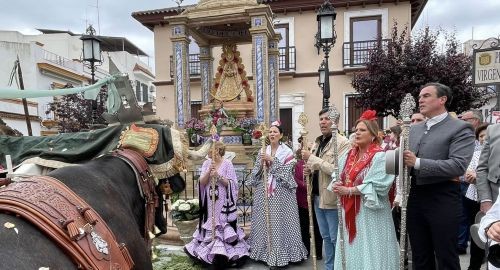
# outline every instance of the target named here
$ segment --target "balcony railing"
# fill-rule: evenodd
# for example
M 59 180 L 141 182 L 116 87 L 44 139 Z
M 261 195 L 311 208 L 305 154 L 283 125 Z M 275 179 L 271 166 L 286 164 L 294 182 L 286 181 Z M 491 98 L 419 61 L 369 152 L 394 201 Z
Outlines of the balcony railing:
M 296 51 L 294 46 L 290 46 L 288 47 L 280 47 L 279 50 L 279 68 L 280 72 L 295 71 L 296 67 Z
M 56 54 L 48 51 L 41 48 L 37 48 L 36 51 L 37 56 L 42 59 L 48 62 L 65 68 L 71 70 L 76 73 L 81 74 L 83 69 L 81 63 L 73 60 L 71 60 Z
M 295 71 L 296 67 L 296 51 L 294 45 L 289 47 L 279 47 L 279 57 L 278 61 L 279 67 L 280 72 Z M 200 63 L 199 54 L 189 54 L 188 58 L 188 67 L 190 76 L 200 76 Z M 170 76 L 173 77 L 174 75 L 174 67 L 173 56 L 170 56 Z
M 190 76 L 200 76 L 200 71 L 201 73 L 199 54 L 189 54 L 188 57 L 188 67 Z M 171 54 L 170 59 L 170 76 L 173 77 L 174 75 L 174 66 L 173 57 Z
M 239 188 L 238 197 L 236 202 L 238 215 L 238 226 L 246 226 L 250 225 L 253 194 L 253 188 L 245 184 L 250 180 L 251 174 L 251 169 L 235 169 L 238 181 Z M 189 171 L 185 172 L 183 176 L 186 182 L 186 187 L 184 191 L 180 194 L 180 199 L 185 199 L 198 198 L 199 191 L 198 187 L 198 183 L 200 176 L 200 170 L 196 171 Z M 173 226 L 172 221 L 171 213 L 169 210 L 168 215 L 168 219 L 169 225 Z
M 365 66 L 368 61 L 369 61 L 371 52 L 378 48 L 379 44 L 383 49 L 387 48 L 388 43 L 390 39 L 384 39 L 380 40 L 370 40 L 366 41 L 346 42 L 343 45 L 343 67 L 356 67 Z

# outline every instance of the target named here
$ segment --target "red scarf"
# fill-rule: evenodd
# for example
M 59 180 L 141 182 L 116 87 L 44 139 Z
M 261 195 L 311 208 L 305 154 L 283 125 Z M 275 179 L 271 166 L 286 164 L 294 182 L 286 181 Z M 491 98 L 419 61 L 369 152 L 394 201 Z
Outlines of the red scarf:
M 366 152 L 356 163 L 356 160 L 359 150 L 358 148 L 354 148 L 349 151 L 345 166 L 340 176 L 343 185 L 347 187 L 351 187 L 359 185 L 363 183 L 363 176 L 358 174 L 370 165 L 375 154 L 383 150 L 381 148 L 377 143 L 371 143 Z M 356 235 L 356 216 L 359 212 L 361 203 L 361 196 L 355 195 L 353 196 L 342 196 L 341 201 L 345 214 L 345 225 L 349 235 L 349 243 L 352 243 Z M 350 183 L 346 183 L 346 174 L 349 174 Z

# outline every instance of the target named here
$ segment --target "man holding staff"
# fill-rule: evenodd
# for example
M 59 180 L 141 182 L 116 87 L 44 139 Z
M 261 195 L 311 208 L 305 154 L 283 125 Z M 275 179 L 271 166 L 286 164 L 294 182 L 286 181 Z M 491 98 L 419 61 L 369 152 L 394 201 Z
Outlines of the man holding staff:
M 324 108 L 319 112 L 320 128 L 322 135 L 316 139 L 311 151 L 302 149 L 302 157 L 306 162 L 306 166 L 304 170 L 305 177 L 312 173 L 312 191 L 314 210 L 325 249 L 325 270 L 332 270 L 334 264 L 336 239 L 337 237 L 338 217 L 337 208 L 337 196 L 333 192 L 326 190 L 331 181 L 331 176 L 334 170 L 335 165 L 332 140 L 332 120 L 338 123 L 338 119 L 330 119 L 328 108 Z M 349 141 L 343 136 L 336 134 L 337 138 L 338 157 L 342 155 L 348 151 L 350 147 Z

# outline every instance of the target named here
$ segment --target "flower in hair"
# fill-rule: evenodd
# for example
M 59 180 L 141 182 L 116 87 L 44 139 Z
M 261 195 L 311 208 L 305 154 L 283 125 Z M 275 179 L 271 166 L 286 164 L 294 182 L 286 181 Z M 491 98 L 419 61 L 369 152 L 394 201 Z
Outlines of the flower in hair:
M 377 112 L 374 110 L 367 110 L 365 111 L 364 111 L 359 119 L 362 120 L 366 120 L 373 121 L 377 120 L 377 115 L 376 117 Z
M 277 120 L 273 122 L 272 121 L 271 126 L 279 126 L 277 127 L 281 126 L 281 121 L 279 120 Z

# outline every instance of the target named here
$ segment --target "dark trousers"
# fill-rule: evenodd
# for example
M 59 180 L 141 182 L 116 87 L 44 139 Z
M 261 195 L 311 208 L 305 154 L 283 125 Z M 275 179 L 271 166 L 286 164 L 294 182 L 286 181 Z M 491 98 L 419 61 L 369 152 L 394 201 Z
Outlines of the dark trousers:
M 307 208 L 302 208 L 298 207 L 299 215 L 301 232 L 302 240 L 309 254 L 310 254 L 310 245 L 309 222 L 309 212 Z M 316 257 L 322 257 L 322 239 L 316 219 L 314 211 L 313 211 L 313 222 L 315 239 Z
M 457 246 L 459 221 L 461 210 L 461 203 L 458 183 L 450 181 L 435 184 L 416 186 L 412 186 L 408 203 L 408 229 L 412 252 L 412 261 L 414 269 L 419 270 L 460 270 L 459 258 L 457 250 Z
M 485 251 L 476 245 L 474 241 L 471 241 L 470 249 L 470 253 L 469 270 L 479 270 L 484 261 L 485 257 Z M 470 226 L 475 223 L 475 218 L 476 214 L 480 211 L 480 203 L 467 198 L 463 198 L 463 202 L 466 215 L 468 219 L 468 226 L 469 224 L 468 230 L 470 230 Z
M 459 250 L 465 250 L 468 246 L 468 242 L 470 238 L 470 234 L 469 231 L 470 225 L 468 212 L 466 202 L 465 194 L 469 184 L 461 181 L 460 186 L 461 200 L 462 204 L 459 229 L 458 240 L 458 246 L 457 246 Z

